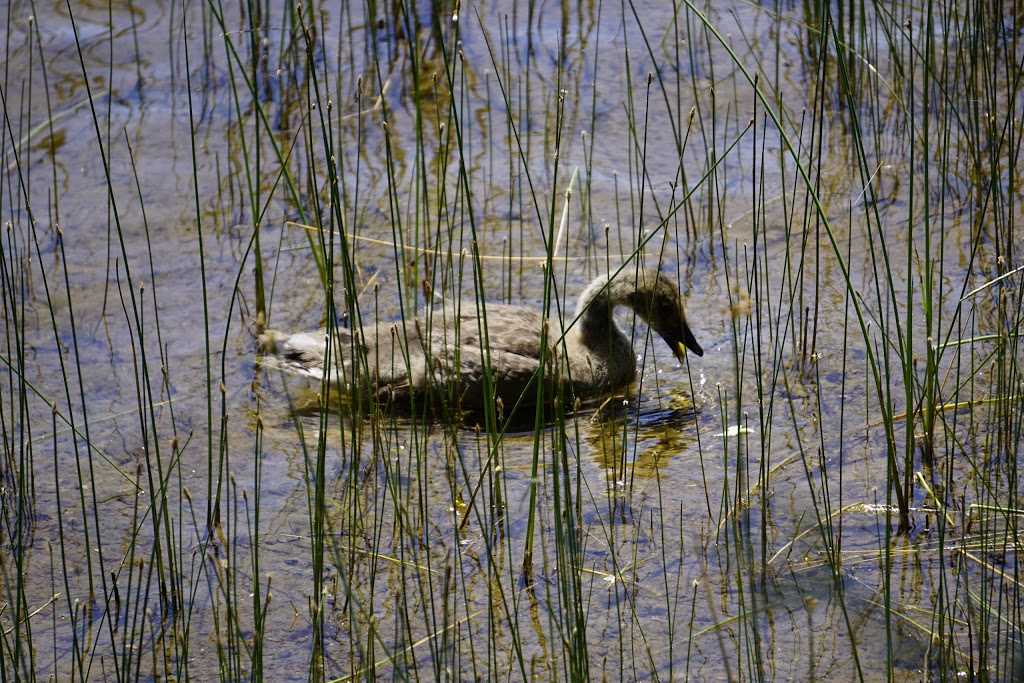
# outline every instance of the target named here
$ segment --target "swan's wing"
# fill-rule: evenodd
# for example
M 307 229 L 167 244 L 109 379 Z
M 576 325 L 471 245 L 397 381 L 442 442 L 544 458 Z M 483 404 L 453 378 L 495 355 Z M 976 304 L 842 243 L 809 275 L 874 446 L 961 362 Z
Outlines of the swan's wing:
M 450 322 L 435 311 L 433 318 L 434 324 L 427 336 L 433 346 L 489 349 L 493 356 L 504 352 L 527 358 L 539 359 L 541 348 L 541 332 L 545 320 L 539 311 L 519 306 L 488 304 L 486 308 L 486 320 L 477 317 L 482 315 L 475 306 L 464 307 L 457 319 L 457 323 Z M 556 323 L 549 326 L 548 345 L 552 344 L 560 334 L 560 329 Z M 420 320 L 432 320 L 426 316 Z
M 404 324 L 400 322 L 369 325 L 357 331 L 339 330 L 330 348 L 332 359 L 326 358 L 327 331 L 291 334 L 268 329 L 257 341 L 265 364 L 321 381 L 327 366 L 329 380 L 351 394 L 358 378 L 367 378 L 367 390 L 389 394 L 395 398 L 427 392 L 457 398 L 463 408 L 481 408 L 490 397 L 500 398 L 506 409 L 510 409 L 527 392 L 526 404 L 533 404 L 536 397 L 536 375 L 540 365 L 541 335 L 544 319 L 538 311 L 516 306 L 490 305 L 487 309 L 486 338 L 476 316 L 476 306 L 448 319 L 441 311 L 428 312 Z M 549 346 L 559 338 L 558 324 L 549 326 Z M 485 381 L 485 366 L 490 368 L 491 388 Z
M 424 385 L 445 388 L 449 397 L 458 395 L 462 408 L 479 410 L 492 398 L 500 399 L 505 410 L 509 410 L 524 396 L 522 405 L 532 405 L 536 402 L 537 378 L 541 353 L 541 330 L 545 320 L 539 312 L 521 306 L 487 305 L 486 328 L 476 317 L 476 308 L 464 309 L 459 317 L 445 321 L 437 311 L 423 315 L 420 325 L 433 322 L 428 334 L 423 334 L 425 366 Z M 559 339 L 560 327 L 550 325 L 548 345 Z M 485 380 L 485 367 L 489 368 L 490 386 Z

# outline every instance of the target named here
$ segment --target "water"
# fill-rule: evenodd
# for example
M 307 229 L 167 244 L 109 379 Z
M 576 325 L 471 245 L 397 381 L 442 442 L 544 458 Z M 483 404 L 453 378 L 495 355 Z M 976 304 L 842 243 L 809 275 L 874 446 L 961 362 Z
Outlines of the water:
M 919 381 L 929 345 L 999 330 L 997 295 L 988 289 L 961 308 L 959 296 L 1015 263 L 1016 245 L 978 225 L 1017 217 L 1015 205 L 985 210 L 973 167 L 953 156 L 935 193 L 909 192 L 930 168 L 920 148 L 961 150 L 938 133 L 908 135 L 921 111 L 891 112 L 913 96 L 895 65 L 900 47 L 860 44 L 856 106 L 873 128 L 853 136 L 833 59 L 819 76 L 815 43 L 796 7 L 716 6 L 708 15 L 737 57 L 703 33 L 695 15 L 680 14 L 677 34 L 667 6 L 528 8 L 505 2 L 463 5 L 458 26 L 420 6 L 410 16 L 369 21 L 355 5 L 317 7 L 312 70 L 303 51 L 289 52 L 292 19 L 274 13 L 254 45 L 266 65 L 254 70 L 238 7 L 225 8 L 223 29 L 207 5 L 72 7 L 80 49 L 66 8 L 14 2 L 8 9 L 3 158 L 5 522 L 4 603 L 16 604 L 11 578 L 21 574 L 36 660 L 22 669 L 106 680 L 136 668 L 144 675 L 250 677 L 223 664 L 262 645 L 264 678 L 282 680 L 342 676 L 367 666 L 389 675 L 562 678 L 585 645 L 590 677 L 808 680 L 841 677 L 916 679 L 935 662 L 928 628 L 942 632 L 931 606 L 952 604 L 945 619 L 962 618 L 961 603 L 938 594 L 996 576 L 976 554 L 941 554 L 966 518 L 939 532 L 933 498 L 916 486 L 912 532 L 893 537 L 887 453 L 874 374 L 880 368 L 896 415 L 909 411 L 894 324 L 919 307 L 906 339 Z M 572 188 L 554 280 L 569 306 L 588 279 L 647 238 L 646 259 L 679 277 L 703 356 L 682 366 L 639 326 L 635 338 L 643 373 L 628 398 L 538 431 L 506 436 L 388 416 L 323 416 L 311 385 L 259 366 L 255 351 L 254 233 L 259 235 L 272 325 L 314 330 L 327 316 L 320 276 L 303 227 L 329 199 L 326 130 L 334 147 L 344 208 L 323 226 L 349 232 L 356 275 L 353 293 L 364 318 L 393 319 L 442 295 L 475 297 L 471 255 L 477 247 L 488 300 L 542 305 L 544 251 L 562 226 L 566 190 Z M 985 439 L 998 416 L 962 409 L 944 413 L 941 465 L 911 464 L 947 503 L 982 501 L 978 477 L 1003 492 L 1017 477 L 1013 456 L 977 471 L 984 452 L 1015 453 L 1016 438 Z M 946 401 L 960 382 L 982 399 L 1016 385 L 966 381 L 991 346 L 978 345 L 972 361 L 945 350 L 939 359 Z M 925 329 L 920 273 L 926 256 L 939 256 L 937 323 Z M 786 146 L 810 167 L 836 246 L 804 190 Z M 782 135 L 737 64 L 759 75 L 759 88 L 783 122 Z M 1008 151 L 995 162 L 1009 196 L 1017 192 Z M 267 121 L 261 124 L 242 76 L 252 78 Z M 866 341 L 836 251 L 843 257 L 868 336 Z M 1020 594 L 1001 582 L 992 591 L 1018 610 Z M 1015 122 L 1021 106 L 1015 94 L 997 114 Z M 858 138 L 875 173 L 856 172 Z M 531 510 L 537 513 L 532 562 L 526 562 Z M 994 539 L 1006 523 L 977 514 Z M 909 421 L 897 418 L 893 438 L 902 446 Z M 314 482 L 323 487 L 322 522 L 315 513 Z M 312 80 L 322 87 L 316 108 L 305 95 Z M 445 62 L 457 28 L 460 56 Z M 409 56 L 412 19 L 420 52 Z M 890 269 L 878 273 L 883 239 Z

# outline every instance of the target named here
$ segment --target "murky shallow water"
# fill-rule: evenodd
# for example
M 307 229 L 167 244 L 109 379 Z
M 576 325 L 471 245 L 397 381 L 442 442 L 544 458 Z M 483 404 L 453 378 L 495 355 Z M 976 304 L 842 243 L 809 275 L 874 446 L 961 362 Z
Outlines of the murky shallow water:
M 265 677 L 304 679 L 319 641 L 328 678 L 373 665 L 390 677 L 451 667 L 456 677 L 558 677 L 581 644 L 565 602 L 579 604 L 592 678 L 754 678 L 753 665 L 777 680 L 882 675 L 888 661 L 898 678 L 912 679 L 928 659 L 929 638 L 907 619 L 885 620 L 883 580 L 888 572 L 893 599 L 911 612 L 943 586 L 934 513 L 918 512 L 912 533 L 893 538 L 879 508 L 887 498 L 885 446 L 866 352 L 842 274 L 820 222 L 803 231 L 804 198 L 789 162 L 780 163 L 781 138 L 722 47 L 707 47 L 692 16 L 678 40 L 663 34 L 672 17 L 658 2 L 638 12 L 655 56 L 646 51 L 635 17 L 622 12 L 480 3 L 462 9 L 458 66 L 449 85 L 428 9 L 419 8 L 423 32 L 417 62 L 389 19 L 369 32 L 357 8 L 321 7 L 316 77 L 330 72 L 332 110 L 295 98 L 309 72 L 283 58 L 290 22 L 271 19 L 259 87 L 275 137 L 256 126 L 250 96 L 229 87 L 241 77 L 207 8 L 74 8 L 97 131 L 67 10 L 12 4 L 5 95 L 10 126 L 4 140 L 5 359 L 25 381 L 5 371 L 6 487 L 31 471 L 34 493 L 24 525 L 9 527 L 27 589 L 38 668 L 66 677 L 79 656 L 93 678 L 114 678 L 113 669 L 163 672 L 162 658 L 186 661 L 193 679 L 227 675 L 217 654 L 263 646 Z M 565 263 L 555 263 L 569 301 L 590 276 L 654 232 L 646 253 L 684 283 L 694 330 L 706 353 L 682 368 L 658 341 L 635 347 L 647 358 L 627 415 L 578 416 L 564 428 L 503 438 L 403 420 L 349 420 L 293 408 L 312 399 L 309 386 L 258 366 L 252 336 L 255 301 L 250 243 L 258 216 L 273 325 L 314 329 L 325 316 L 324 297 L 305 231 L 291 223 L 329 195 L 319 121 L 330 115 L 364 315 L 390 318 L 426 303 L 417 283 L 428 268 L 392 244 L 468 253 L 475 233 L 490 298 L 539 305 L 545 276 L 535 259 L 555 233 L 574 170 Z M 820 145 L 806 129 L 800 147 L 820 173 L 820 195 L 873 330 L 921 301 L 906 288 L 917 281 L 920 213 L 911 213 L 904 184 L 921 169 L 897 120 L 872 131 L 874 205 L 855 172 L 849 130 L 829 124 Z M 710 14 L 745 63 L 759 63 L 792 136 L 816 79 L 797 17 L 742 4 Z M 941 287 L 958 293 L 999 271 L 991 244 L 971 252 L 978 211 L 953 163 L 948 201 L 929 214 L 945 240 Z M 191 616 L 187 639 L 161 641 L 156 595 L 167 575 L 180 576 L 179 607 Z M 578 584 L 553 548 L 567 496 L 578 501 Z M 1018 476 L 1011 462 L 978 473 L 956 458 L 944 466 L 958 497 L 984 475 L 1000 490 Z M 984 451 L 984 417 L 963 409 L 949 424 L 958 449 Z M 323 482 L 326 565 L 315 579 L 312 485 Z M 973 318 L 953 324 L 963 337 L 986 332 L 994 305 L 985 297 Z M 670 213 L 707 169 L 710 149 L 724 160 L 681 211 Z M 531 505 L 538 513 L 531 584 L 523 570 Z M 474 295 L 471 269 L 433 267 L 465 278 L 435 290 Z M 102 610 L 112 571 L 125 600 L 115 619 Z M 298 178 L 297 203 L 282 186 L 275 146 Z M 681 159 L 674 139 L 693 105 L 698 110 Z M 890 274 L 879 276 L 872 255 L 883 237 L 890 250 Z M 67 112 L 16 149 L 11 143 L 45 121 L 48 113 Z M 454 92 L 463 158 L 451 133 L 448 92 Z M 218 495 L 222 517 L 210 545 L 206 517 Z M 310 603 L 323 590 L 323 632 L 312 627 Z M 824 554 L 841 548 L 844 572 L 834 577 Z M 150 373 L 152 393 L 139 393 L 142 367 Z M 383 55 L 379 72 L 372 70 L 371 39 Z M 878 549 L 890 544 L 894 565 L 886 569 Z M 164 479 L 167 508 L 150 496 Z M 865 216 L 877 216 L 881 233 L 867 231 Z M 264 623 L 253 616 L 270 594 Z M 922 357 L 924 333 L 909 344 Z M 79 439 L 61 420 L 73 417 Z

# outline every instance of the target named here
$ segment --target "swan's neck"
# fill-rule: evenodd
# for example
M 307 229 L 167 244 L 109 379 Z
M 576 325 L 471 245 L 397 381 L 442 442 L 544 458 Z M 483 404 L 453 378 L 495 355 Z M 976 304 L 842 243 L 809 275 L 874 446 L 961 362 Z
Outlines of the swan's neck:
M 572 366 L 586 365 L 586 371 L 596 383 L 613 387 L 631 382 L 635 375 L 635 360 L 633 356 L 632 344 L 615 322 L 613 315 L 615 309 L 624 302 L 613 291 L 615 282 L 605 288 L 601 282 L 591 285 L 580 299 L 578 312 L 580 316 L 576 326 L 576 339 L 582 353 L 579 358 L 569 358 Z

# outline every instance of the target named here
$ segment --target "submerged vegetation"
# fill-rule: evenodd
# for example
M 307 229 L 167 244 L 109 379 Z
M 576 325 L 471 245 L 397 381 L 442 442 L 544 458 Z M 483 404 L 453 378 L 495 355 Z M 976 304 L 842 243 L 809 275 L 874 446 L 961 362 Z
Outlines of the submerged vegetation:
M 1020 163 L 1024 45 L 1006 3 L 771 5 L 485 2 L 183 3 L 135 3 L 120 7 L 11 5 L 6 9 L 0 189 L 0 681 L 178 679 L 818 680 L 1022 680 L 1020 502 L 1022 264 Z M 553 331 L 573 322 L 575 291 L 616 269 L 657 269 L 686 292 L 687 317 L 705 355 L 674 358 L 630 315 L 638 381 L 592 406 L 571 403 L 538 376 L 536 406 L 486 402 L 469 426 L 422 405 L 398 415 L 364 392 L 339 400 L 337 387 L 284 376 L 257 362 L 256 334 L 266 326 L 310 330 L 409 320 L 424 309 L 455 313 L 485 336 L 488 304 L 518 303 L 539 311 L 522 322 L 562 362 Z

